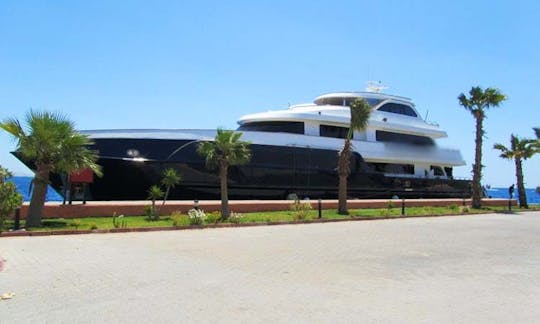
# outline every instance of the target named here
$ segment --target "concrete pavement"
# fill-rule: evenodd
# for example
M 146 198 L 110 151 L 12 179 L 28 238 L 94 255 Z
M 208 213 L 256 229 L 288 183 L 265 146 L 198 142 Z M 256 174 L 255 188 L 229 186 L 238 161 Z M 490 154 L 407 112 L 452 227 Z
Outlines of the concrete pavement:
M 33 237 L 0 237 L 0 256 L 7 260 L 4 271 L 0 273 L 0 293 L 14 292 L 14 299 L 0 301 L 0 323 L 60 323 L 147 322 L 178 323 L 193 322 L 268 323 L 328 323 L 333 322 L 412 323 L 532 323 L 540 320 L 540 212 L 530 212 L 513 215 L 495 214 L 460 217 L 416 218 L 374 221 L 162 232 Z

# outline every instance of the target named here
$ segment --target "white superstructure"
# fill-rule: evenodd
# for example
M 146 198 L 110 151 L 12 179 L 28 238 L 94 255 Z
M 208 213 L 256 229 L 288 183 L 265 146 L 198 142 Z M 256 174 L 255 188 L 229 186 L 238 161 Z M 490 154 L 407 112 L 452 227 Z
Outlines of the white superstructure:
M 246 131 L 246 138 L 250 138 L 249 129 L 257 130 L 257 126 L 269 123 L 283 123 L 284 131 L 288 122 L 304 123 L 303 137 L 290 134 L 276 133 L 274 138 L 265 135 L 264 142 L 272 141 L 274 145 L 294 145 L 328 149 L 339 149 L 343 144 L 341 137 L 349 126 L 350 118 L 349 106 L 354 100 L 363 98 L 373 107 L 367 128 L 363 131 L 354 133 L 353 141 L 354 149 L 369 163 L 382 163 L 414 165 L 414 172 L 409 176 L 436 177 L 446 178 L 452 175 L 452 167 L 466 165 L 459 150 L 442 148 L 436 145 L 435 139 L 447 137 L 446 132 L 440 129 L 438 125 L 422 120 L 410 98 L 373 92 L 336 92 L 322 95 L 316 98 L 313 103 L 294 105 L 288 109 L 251 114 L 241 117 L 238 122 L 242 131 Z M 338 133 L 333 133 L 332 128 L 337 129 Z M 259 142 L 258 138 L 253 138 L 254 142 Z M 332 133 L 324 135 L 323 131 Z

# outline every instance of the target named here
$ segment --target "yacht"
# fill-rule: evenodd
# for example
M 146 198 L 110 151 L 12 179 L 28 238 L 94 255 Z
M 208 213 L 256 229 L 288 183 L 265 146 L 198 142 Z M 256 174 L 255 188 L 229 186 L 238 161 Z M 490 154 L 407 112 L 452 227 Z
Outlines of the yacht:
M 410 98 L 373 91 L 359 92 L 335 92 L 321 95 L 311 103 L 290 106 L 286 109 L 256 113 L 243 116 L 238 121 L 238 131 L 243 133 L 241 139 L 250 142 L 252 157 L 247 165 L 231 167 L 229 171 L 229 198 L 237 199 L 337 198 L 338 183 L 337 168 L 338 151 L 342 148 L 348 130 L 350 118 L 350 104 L 356 99 L 365 99 L 373 109 L 366 129 L 354 132 L 352 141 L 354 151 L 351 158 L 351 174 L 348 180 L 348 194 L 350 198 L 423 198 L 464 197 L 470 195 L 470 180 L 454 178 L 453 168 L 466 165 L 459 150 L 440 147 L 435 141 L 448 135 L 436 124 L 428 122 L 421 117 Z M 93 148 L 99 152 L 99 163 L 103 168 L 104 177 L 96 177 L 87 188 L 87 197 L 93 200 L 131 200 L 146 199 L 149 187 L 160 182 L 164 169 L 172 167 L 182 175 L 182 182 L 171 191 L 170 199 L 220 199 L 219 173 L 205 168 L 204 158 L 195 151 L 200 142 L 213 140 L 217 130 L 177 129 L 172 130 L 156 129 L 121 130 L 83 130 L 95 143 Z M 66 177 L 55 176 L 52 180 L 53 187 L 62 194 Z

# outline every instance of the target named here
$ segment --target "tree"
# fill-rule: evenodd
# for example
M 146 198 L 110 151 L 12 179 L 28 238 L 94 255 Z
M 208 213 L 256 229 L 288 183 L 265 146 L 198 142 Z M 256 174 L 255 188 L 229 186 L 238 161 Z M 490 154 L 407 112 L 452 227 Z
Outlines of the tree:
M 22 202 L 22 196 L 19 194 L 15 185 L 13 182 L 7 181 L 12 175 L 8 170 L 3 168 L 0 165 L 0 233 L 4 228 L 4 223 L 5 219 L 9 217 L 13 213 L 17 207 L 21 206 Z
M 150 213 L 147 215 L 150 220 L 158 220 L 159 218 L 158 211 L 157 213 L 156 206 L 156 200 L 161 199 L 164 195 L 164 193 L 161 188 L 157 185 L 154 185 L 149 188 L 148 193 L 148 199 L 150 199 L 151 200 Z
M 0 127 L 15 137 L 18 142 L 16 151 L 22 159 L 29 161 L 35 166 L 35 176 L 33 180 L 33 189 L 26 221 L 26 227 L 36 227 L 41 226 L 42 211 L 45 201 L 50 173 L 71 173 L 82 169 L 89 168 L 99 176 L 102 170 L 96 163 L 98 154 L 87 147 L 94 143 L 86 136 L 76 131 L 72 122 L 62 115 L 55 113 L 30 111 L 26 116 L 26 127 L 22 126 L 19 120 L 12 118 L 0 123 Z
M 350 116 L 351 114 L 350 126 L 343 147 L 338 154 L 338 173 L 339 179 L 338 196 L 339 200 L 338 207 L 338 213 L 342 215 L 348 214 L 347 205 L 347 179 L 351 172 L 350 169 L 350 160 L 352 148 L 351 140 L 355 130 L 358 131 L 364 130 L 367 126 L 369 117 L 371 113 L 371 106 L 367 103 L 365 99 L 356 99 L 350 106 Z
M 529 139 L 522 139 L 512 134 L 510 141 L 511 144 L 510 148 L 498 143 L 494 145 L 494 149 L 500 150 L 501 152 L 500 157 L 506 159 L 514 159 L 518 193 L 519 202 L 520 208 L 528 208 L 525 189 L 524 184 L 524 180 L 522 168 L 522 162 L 527 159 L 533 156 L 535 152 L 533 145 L 534 141 Z
M 472 114 L 476 121 L 475 136 L 475 159 L 472 172 L 473 173 L 472 192 L 472 208 L 481 208 L 481 199 L 483 190 L 481 185 L 482 171 L 482 149 L 483 137 L 485 134 L 483 127 L 483 123 L 486 116 L 486 110 L 490 108 L 499 106 L 507 97 L 495 88 L 487 88 L 484 90 L 477 86 L 470 89 L 468 98 L 463 92 L 457 97 L 461 106 L 462 106 Z
M 182 179 L 181 177 L 175 169 L 171 168 L 166 168 L 163 173 L 163 177 L 161 181 L 161 183 L 166 189 L 164 196 L 163 201 L 161 206 L 164 207 L 165 203 L 168 198 L 170 191 L 170 190 L 180 183 Z
M 215 138 L 213 142 L 203 142 L 199 143 L 197 150 L 199 154 L 205 158 L 206 166 L 210 169 L 219 169 L 221 196 L 221 216 L 222 220 L 226 220 L 229 216 L 228 195 L 228 170 L 229 166 L 242 165 L 248 163 L 251 157 L 249 146 L 250 142 L 241 141 L 240 139 L 243 133 L 233 131 L 218 129 Z

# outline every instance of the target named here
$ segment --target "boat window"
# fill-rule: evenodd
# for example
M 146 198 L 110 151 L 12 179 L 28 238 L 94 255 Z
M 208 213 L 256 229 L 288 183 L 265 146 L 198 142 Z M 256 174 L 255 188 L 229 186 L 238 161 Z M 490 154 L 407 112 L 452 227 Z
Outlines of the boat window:
M 279 132 L 299 134 L 304 134 L 304 122 L 289 122 L 273 121 L 271 122 L 257 122 L 247 123 L 240 126 L 237 130 L 240 131 L 251 131 L 274 132 Z
M 321 99 L 316 102 L 319 105 L 328 105 L 345 106 L 349 106 L 356 100 L 362 98 L 356 97 L 331 97 L 329 98 L 325 98 Z M 371 107 L 373 107 L 382 102 L 382 99 L 370 98 L 364 98 Z
M 324 137 L 343 138 L 343 139 L 347 138 L 347 136 L 349 129 L 345 127 L 332 126 L 328 125 L 322 125 L 321 123 L 320 128 L 320 136 Z
M 434 145 L 434 140 L 428 137 L 398 133 L 384 131 L 376 130 L 376 141 L 389 142 L 404 143 L 408 144 L 428 146 Z
M 381 99 L 371 98 L 364 98 L 368 104 L 372 107 L 376 106 L 378 104 L 382 101 Z M 345 105 L 348 106 L 349 106 L 356 100 L 362 98 L 347 98 L 345 101 Z
M 430 170 L 432 171 L 434 176 L 443 176 L 445 175 L 443 169 L 439 166 L 430 166 Z
M 453 177 L 453 171 L 452 167 L 445 167 L 444 169 L 446 174 L 449 178 Z
M 414 117 L 418 117 L 414 110 L 410 107 L 406 105 L 394 103 L 388 103 L 377 109 L 378 111 L 382 111 L 387 112 Z
M 414 173 L 414 165 L 410 164 L 404 164 L 382 163 L 368 163 L 367 166 L 368 166 L 368 170 L 372 172 L 386 173 L 395 174 L 408 174 L 413 175 Z
M 322 105 L 330 105 L 343 106 L 344 99 L 340 97 L 331 97 L 329 98 L 325 98 L 321 99 L 319 104 Z

